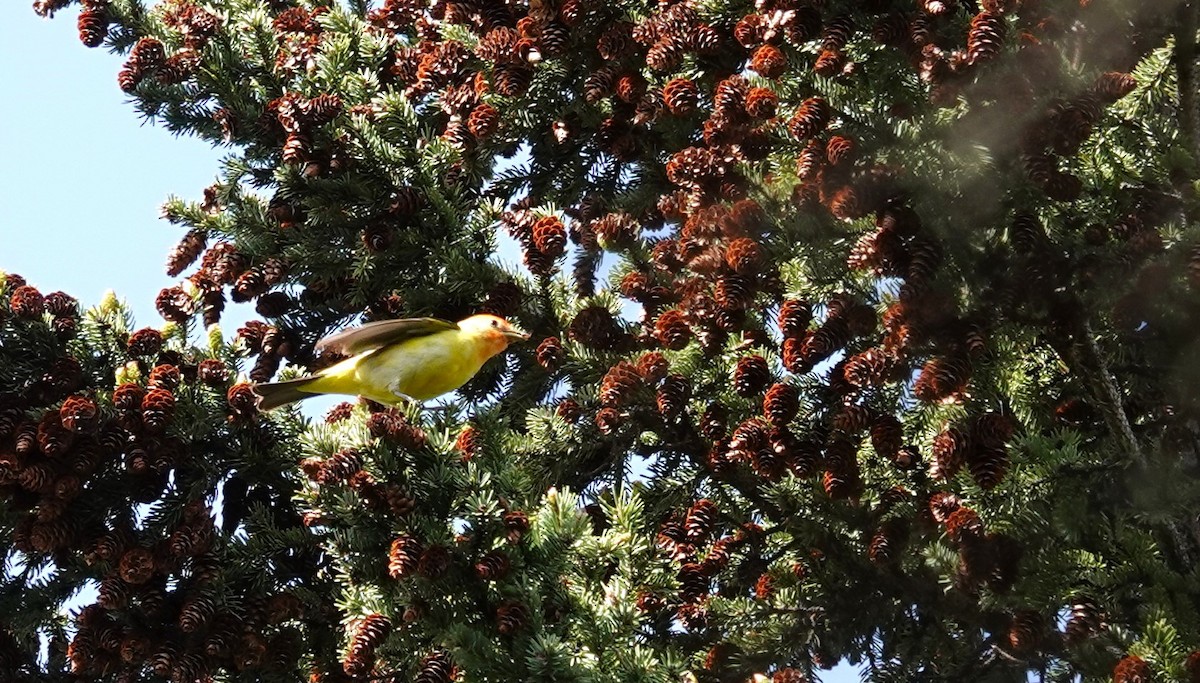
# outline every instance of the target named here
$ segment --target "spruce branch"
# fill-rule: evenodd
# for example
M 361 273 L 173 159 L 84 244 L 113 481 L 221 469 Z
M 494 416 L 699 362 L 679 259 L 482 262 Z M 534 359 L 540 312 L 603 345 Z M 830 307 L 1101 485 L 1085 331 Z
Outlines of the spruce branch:
M 1074 348 L 1079 352 L 1081 362 L 1093 387 L 1097 390 L 1105 420 L 1113 434 L 1121 439 L 1125 452 L 1142 468 L 1146 468 L 1149 463 L 1140 446 L 1130 424 L 1115 380 L 1102 354 L 1089 321 L 1085 318 L 1078 322 L 1079 330 Z M 1183 566 L 1193 566 L 1195 555 L 1194 546 L 1185 530 L 1185 521 L 1168 521 L 1166 526 Z
M 83 1 L 80 39 L 129 51 L 118 84 L 159 126 L 234 145 L 221 180 L 199 201 L 171 200 L 172 225 L 186 232 L 169 268 L 188 285 L 164 290 L 156 304 L 178 330 L 216 323 L 227 298 L 251 302 L 263 319 L 197 349 L 182 334 L 133 329 L 118 310 L 75 321 L 68 301 L 0 282 L 0 539 L 26 555 L 24 580 L 1 580 L 0 680 L 14 661 L 32 676 L 37 629 L 68 627 L 49 678 L 143 676 L 149 663 L 114 637 L 141 632 L 186 654 L 151 662 L 178 680 L 298 680 L 306 660 L 367 675 L 379 660 L 422 681 L 487 680 L 671 681 L 704 659 L 707 679 L 811 676 L 813 665 L 848 659 L 879 683 L 926 677 L 999 681 L 1077 669 L 1094 681 L 1111 677 L 1100 649 L 1154 656 L 1121 660 L 1135 678 L 1184 671 L 1187 653 L 1170 643 L 1200 642 L 1193 583 L 1194 457 L 1169 458 L 1177 433 L 1194 434 L 1198 405 L 1169 373 L 1192 346 L 1200 257 L 1185 253 L 1194 221 L 1167 216 L 1191 196 L 1180 150 L 1198 159 L 1195 2 L 1066 3 L 1049 18 L 1031 2 L 924 2 L 914 17 L 894 3 L 655 3 L 173 0 L 141 11 L 136 0 Z M 290 365 L 319 368 L 310 344 L 334 321 L 435 315 L 456 320 L 482 310 L 515 319 L 538 339 L 487 368 L 436 418 L 374 404 L 338 404 L 322 421 L 254 411 L 252 386 Z M 592 281 L 591 262 L 563 273 L 564 228 L 549 213 L 585 222 L 571 247 L 615 266 Z M 642 511 L 607 504 L 635 461 L 654 458 L 637 483 Z M 93 580 L 104 590 L 78 619 L 53 614 L 74 586 Z M 520 244 L 525 267 L 494 267 L 496 218 Z M 1029 637 L 1067 609 L 1079 647 Z M 1160 496 L 1142 509 L 1130 472 L 1152 480 Z M 372 616 L 344 656 L 342 626 Z M 500 214 L 529 192 L 528 221 Z M 496 168 L 497 157 L 520 150 L 520 167 Z M 555 481 L 585 496 L 546 493 Z M 46 12 L 70 0 L 38 0 Z

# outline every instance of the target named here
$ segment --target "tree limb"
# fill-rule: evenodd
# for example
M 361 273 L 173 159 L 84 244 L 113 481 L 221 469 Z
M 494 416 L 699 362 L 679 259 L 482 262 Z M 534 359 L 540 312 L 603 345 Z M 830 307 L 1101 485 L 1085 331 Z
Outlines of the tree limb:
M 1145 467 L 1147 463 L 1123 407 L 1123 402 L 1114 377 L 1102 355 L 1089 322 L 1085 319 L 1080 322 L 1075 346 L 1076 356 L 1083 366 L 1081 370 L 1089 376 L 1100 400 L 1103 416 L 1113 435 L 1119 438 L 1128 454 L 1141 466 Z
M 1197 93 L 1195 79 L 1196 42 L 1197 24 L 1197 3 L 1189 1 L 1181 3 L 1177 10 L 1178 18 L 1175 39 L 1173 60 L 1176 71 L 1179 105 L 1178 114 L 1180 129 L 1185 139 L 1188 151 L 1195 159 L 1200 159 L 1200 132 L 1196 129 L 1200 121 L 1200 113 L 1197 108 Z

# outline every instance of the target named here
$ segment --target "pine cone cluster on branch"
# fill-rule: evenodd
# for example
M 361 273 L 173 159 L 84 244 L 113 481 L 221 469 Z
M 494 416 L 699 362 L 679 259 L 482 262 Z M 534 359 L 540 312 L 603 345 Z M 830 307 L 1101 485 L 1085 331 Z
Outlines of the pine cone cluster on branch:
M 844 657 L 862 657 L 867 628 L 899 678 L 1009 676 L 1045 669 L 1132 680 L 1192 670 L 1189 571 L 1197 549 L 1173 511 L 1147 516 L 1126 489 L 1149 471 L 1174 510 L 1190 509 L 1191 356 L 1194 339 L 1191 164 L 1165 142 L 1190 135 L 1170 84 L 1188 85 L 1175 8 L 1021 1 L 669 3 L 633 8 L 585 0 L 519 3 L 382 1 L 367 9 L 268 1 L 253 9 L 181 0 L 134 12 L 129 3 L 84 1 L 76 24 L 82 43 L 130 50 L 118 82 L 143 111 L 231 151 L 218 180 L 199 201 L 169 200 L 163 214 L 181 233 L 166 270 L 187 280 L 162 290 L 154 303 L 169 326 L 131 330 L 120 317 L 81 315 L 75 302 L 5 275 L 0 313 L 0 411 L 0 491 L 16 551 L 97 583 L 99 594 L 57 656 L 88 677 L 294 677 L 303 652 L 316 680 L 411 678 L 426 683 L 465 678 L 679 678 L 685 675 L 798 681 Z M 257 410 L 252 386 L 289 364 L 315 372 L 338 359 L 312 351 L 315 340 L 345 323 L 429 315 L 457 319 L 477 310 L 519 319 L 540 342 L 513 347 L 452 401 L 471 414 L 345 403 L 314 424 Z M 0 676 L 41 666 L 26 652 L 34 637 L 0 628 Z M 217 326 L 229 303 L 253 303 L 258 314 L 226 345 Z M 609 628 L 605 648 L 579 649 L 577 626 Z M 1112 625 L 1124 659 L 1095 657 L 1098 636 Z M 516 242 L 520 265 L 492 258 L 497 239 Z M 786 653 L 770 637 L 779 627 L 802 638 Z M 1085 586 L 1112 587 L 1122 600 L 1082 597 Z M 1049 617 L 1070 610 L 1061 648 Z M 46 16 L 70 3 L 38 0 Z M 209 343 L 188 347 L 201 323 Z

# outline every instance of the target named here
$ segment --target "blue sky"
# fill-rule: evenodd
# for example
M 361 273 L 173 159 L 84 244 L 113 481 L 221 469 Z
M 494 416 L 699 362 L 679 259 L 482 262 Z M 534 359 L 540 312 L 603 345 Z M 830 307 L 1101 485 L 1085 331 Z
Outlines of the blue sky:
M 176 282 L 165 275 L 165 256 L 182 234 L 181 229 L 159 218 L 160 207 L 169 194 L 196 200 L 215 179 L 222 152 L 192 138 L 180 137 L 142 121 L 115 83 L 123 59 L 99 49 L 87 49 L 78 40 L 75 27 L 76 8 L 68 9 L 53 20 L 42 20 L 30 10 L 30 0 L 7 0 L 0 4 L 0 89 L 0 149 L 5 153 L 0 168 L 0 270 L 21 274 L 44 293 L 62 289 L 88 306 L 96 304 L 106 290 L 112 289 L 130 305 L 140 327 L 163 324 L 152 303 L 159 290 Z M 253 312 L 231 306 L 223 325 L 228 335 Z M 840 667 L 822 678 L 829 683 L 842 683 L 859 680 L 851 667 Z M 319 414 L 336 399 L 309 406 L 308 414 Z
M 200 198 L 203 188 L 213 182 L 221 152 L 197 140 L 179 137 L 141 121 L 115 83 L 122 59 L 101 49 L 87 49 L 78 40 L 75 27 L 76 9 L 65 10 L 53 21 L 35 16 L 28 0 L 0 2 L 0 84 L 7 96 L 0 98 L 0 146 L 6 159 L 0 166 L 0 269 L 21 274 L 44 292 L 64 290 L 91 306 L 110 288 L 129 301 L 140 325 L 162 324 L 152 304 L 157 291 L 173 282 L 164 274 L 165 255 L 179 238 L 180 229 L 158 218 L 160 204 L 172 193 L 188 198 Z

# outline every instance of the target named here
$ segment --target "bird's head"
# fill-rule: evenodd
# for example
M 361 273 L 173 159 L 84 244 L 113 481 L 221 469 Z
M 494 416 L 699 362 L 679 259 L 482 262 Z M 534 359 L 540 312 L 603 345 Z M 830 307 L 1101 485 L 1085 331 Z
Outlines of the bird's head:
M 506 320 L 497 316 L 488 314 L 476 314 L 458 322 L 459 328 L 467 335 L 484 343 L 492 354 L 498 353 L 506 348 L 508 344 L 517 341 L 526 341 L 531 335 L 522 331 Z

